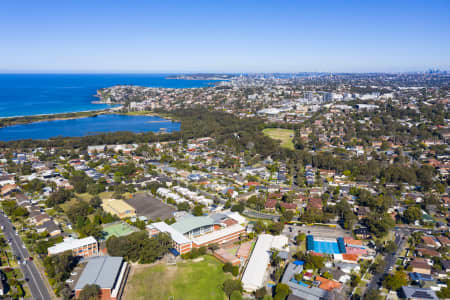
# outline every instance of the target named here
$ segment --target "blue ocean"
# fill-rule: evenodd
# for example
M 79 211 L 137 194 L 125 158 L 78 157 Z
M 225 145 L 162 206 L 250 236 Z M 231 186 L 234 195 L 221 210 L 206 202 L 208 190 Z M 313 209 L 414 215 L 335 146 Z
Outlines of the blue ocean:
M 95 96 L 97 89 L 120 84 L 125 85 L 138 85 L 150 87 L 177 88 L 190 88 L 203 87 L 213 83 L 215 81 L 199 80 L 190 80 L 166 79 L 167 74 L 0 74 L 0 117 L 23 116 L 42 114 L 72 112 L 101 109 L 107 107 L 107 105 L 101 104 L 93 104 L 92 101 L 98 100 Z

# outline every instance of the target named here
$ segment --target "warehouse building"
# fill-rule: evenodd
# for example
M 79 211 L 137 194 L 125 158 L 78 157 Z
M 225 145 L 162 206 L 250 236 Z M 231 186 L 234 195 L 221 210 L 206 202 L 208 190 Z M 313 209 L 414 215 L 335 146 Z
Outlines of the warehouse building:
M 120 299 L 120 295 L 126 280 L 128 269 L 128 264 L 124 261 L 122 257 L 101 256 L 89 259 L 82 273 L 75 286 L 75 296 L 78 298 L 83 288 L 87 285 L 92 285 L 94 284 L 99 286 L 101 291 L 100 300 L 115 300 Z

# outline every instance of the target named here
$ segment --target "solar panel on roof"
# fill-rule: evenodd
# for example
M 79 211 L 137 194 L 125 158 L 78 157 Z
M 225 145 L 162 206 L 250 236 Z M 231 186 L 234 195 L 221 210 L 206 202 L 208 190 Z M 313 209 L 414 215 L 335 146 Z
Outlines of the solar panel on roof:
M 430 296 L 427 292 L 421 291 L 415 291 L 412 295 L 413 298 L 421 298 L 432 299 L 434 298 Z

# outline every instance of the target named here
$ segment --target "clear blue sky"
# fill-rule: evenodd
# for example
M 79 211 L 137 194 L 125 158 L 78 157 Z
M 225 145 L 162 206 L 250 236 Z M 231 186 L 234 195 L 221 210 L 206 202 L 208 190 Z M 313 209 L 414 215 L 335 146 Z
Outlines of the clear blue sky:
M 21 1 L 0 1 L 0 72 L 256 72 L 345 71 L 354 72 L 377 71 L 413 71 L 431 68 L 450 69 L 450 0 L 404 1 L 400 0 L 358 1 L 341 0 L 325 1 L 316 0 L 234 1 L 190 1 L 146 0 L 142 1 L 108 0 L 64 0 L 52 1 L 21 0 Z

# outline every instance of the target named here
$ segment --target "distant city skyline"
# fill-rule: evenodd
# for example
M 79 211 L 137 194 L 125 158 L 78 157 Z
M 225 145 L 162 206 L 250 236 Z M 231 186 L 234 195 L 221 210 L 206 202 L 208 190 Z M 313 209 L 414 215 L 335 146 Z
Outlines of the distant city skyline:
M 432 69 L 450 70 L 450 1 L 228 1 L 224 2 L 206 1 L 191 2 L 181 1 L 137 1 L 115 2 L 101 0 L 64 2 L 58 1 L 45 1 L 5 2 L 0 4 L 0 73 L 248 73 L 345 72 L 417 72 Z

